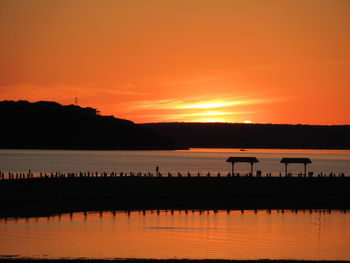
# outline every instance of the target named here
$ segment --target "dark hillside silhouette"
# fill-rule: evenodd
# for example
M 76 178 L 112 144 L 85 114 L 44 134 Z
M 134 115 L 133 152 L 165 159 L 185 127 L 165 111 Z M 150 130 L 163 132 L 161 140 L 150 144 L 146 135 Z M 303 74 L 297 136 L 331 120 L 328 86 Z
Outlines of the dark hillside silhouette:
M 350 149 L 350 125 L 325 126 L 307 125 L 293 125 L 271 124 L 244 124 L 222 123 L 152 123 L 140 125 L 145 128 L 150 129 L 161 135 L 166 135 L 173 138 L 176 144 L 188 147 L 211 148 L 286 148 L 341 149 Z
M 25 101 L 1 101 L 0 106 L 0 148 L 64 149 L 171 149 L 192 147 L 215 148 L 303 148 L 326 149 L 350 149 L 350 125 L 325 126 L 305 125 L 257 124 L 209 123 L 167 123 L 135 124 L 131 121 L 116 118 L 112 116 L 102 116 L 96 109 L 88 107 L 84 108 L 74 105 L 63 106 L 54 102 L 40 102 L 32 103 Z
M 156 135 L 153 131 L 147 129 L 136 125 L 130 121 L 116 118 L 112 116 L 100 116 L 97 110 L 89 107 L 85 108 L 73 105 L 63 106 L 57 103 L 44 101 L 33 103 L 25 101 L 2 101 L 0 104 L 0 148 L 9 148 L 72 149 L 173 149 L 173 145 L 170 139 Z

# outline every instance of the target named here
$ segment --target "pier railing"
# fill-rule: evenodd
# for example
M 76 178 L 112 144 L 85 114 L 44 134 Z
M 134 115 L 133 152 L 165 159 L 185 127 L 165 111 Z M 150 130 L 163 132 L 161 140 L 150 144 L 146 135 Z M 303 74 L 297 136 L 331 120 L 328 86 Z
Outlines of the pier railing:
M 27 172 L 9 172 L 5 173 L 0 171 L 0 180 L 19 180 L 42 179 L 51 179 L 74 178 L 110 178 L 133 177 L 172 177 L 176 178 L 191 177 L 197 177 L 201 178 L 206 177 L 264 177 L 297 177 L 301 178 L 320 177 L 318 178 L 324 177 L 328 178 L 337 177 L 350 177 L 350 175 L 346 175 L 345 173 L 322 173 L 314 174 L 312 171 L 307 174 L 300 173 L 294 174 L 290 173 L 286 174 L 282 173 L 277 174 L 267 173 L 263 174 L 260 170 L 256 174 L 246 173 L 237 173 L 233 174 L 229 173 L 225 174 L 220 172 L 214 173 L 206 172 L 208 173 L 190 173 L 192 172 L 183 173 L 179 172 L 175 173 L 168 172 L 166 173 L 162 173 L 158 171 L 155 173 L 149 172 L 145 173 L 139 172 L 94 172 L 74 172 L 70 173 L 54 172 L 46 172 L 34 173 L 30 170 Z

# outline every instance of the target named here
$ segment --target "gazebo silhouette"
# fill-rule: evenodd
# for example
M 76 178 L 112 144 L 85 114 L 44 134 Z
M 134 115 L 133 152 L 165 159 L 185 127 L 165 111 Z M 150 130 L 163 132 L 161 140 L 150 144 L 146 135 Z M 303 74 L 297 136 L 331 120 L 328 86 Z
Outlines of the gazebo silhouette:
M 309 164 L 313 162 L 308 158 L 281 158 L 283 159 L 279 162 L 285 164 L 285 174 L 287 177 L 288 172 L 287 168 L 288 164 L 293 163 L 299 163 L 304 164 L 304 174 L 306 177 L 307 168 L 307 164 Z
M 234 176 L 234 164 L 237 163 L 242 162 L 246 163 L 250 163 L 251 167 L 251 175 L 253 175 L 253 167 L 254 163 L 258 163 L 259 162 L 257 158 L 255 157 L 229 157 L 226 161 L 226 162 L 230 162 L 232 165 L 232 176 Z

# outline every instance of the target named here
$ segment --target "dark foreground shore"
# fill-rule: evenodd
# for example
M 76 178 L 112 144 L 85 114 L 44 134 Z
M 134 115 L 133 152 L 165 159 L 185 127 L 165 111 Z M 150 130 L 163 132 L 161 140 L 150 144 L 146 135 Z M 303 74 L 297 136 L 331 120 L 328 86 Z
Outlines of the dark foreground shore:
M 270 260 L 266 259 L 256 260 L 230 260 L 208 259 L 191 260 L 189 259 L 14 259 L 10 258 L 6 259 L 0 258 L 0 263 L 6 263 L 4 262 L 15 263 L 75 263 L 279 263 L 277 262 L 286 263 L 331 263 L 343 262 L 346 263 L 350 262 L 350 261 L 325 261 L 319 260 L 321 261 L 295 260 Z
M 45 216 L 63 213 L 95 211 L 142 210 L 185 209 L 230 209 L 234 210 L 245 209 L 350 209 L 350 177 L 317 178 L 281 177 L 260 178 L 256 177 L 208 177 L 203 178 L 193 177 L 172 178 L 164 177 L 120 177 L 116 178 L 40 178 L 18 180 L 0 180 L 0 217 L 20 217 Z

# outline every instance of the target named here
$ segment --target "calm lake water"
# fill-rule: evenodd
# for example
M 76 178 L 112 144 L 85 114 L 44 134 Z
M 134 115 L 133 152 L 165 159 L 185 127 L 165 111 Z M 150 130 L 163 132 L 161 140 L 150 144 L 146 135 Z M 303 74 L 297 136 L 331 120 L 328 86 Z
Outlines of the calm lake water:
M 350 213 L 339 211 L 283 211 L 279 210 L 267 211 L 257 211 L 187 211 L 151 211 L 126 213 L 122 212 L 85 213 L 67 214 L 45 218 L 13 219 L 0 219 L 0 254 L 46 258 L 78 257 L 99 258 L 179 258 L 202 259 L 206 258 L 215 259 L 260 259 L 264 258 L 275 259 L 334 260 L 350 260 Z
M 0 255 L 11 255 L 54 258 L 68 257 L 111 258 L 184 258 L 201 259 L 205 258 L 234 259 L 259 259 L 263 258 L 278 259 L 331 260 L 350 260 L 350 213 L 342 211 L 250 211 L 189 211 L 153 211 L 124 213 L 120 212 L 87 213 L 67 214 L 52 217 L 19 219 L 0 219 Z M 237 149 L 193 149 L 189 151 L 67 151 L 45 150 L 0 150 L 0 171 L 5 172 L 27 172 L 30 168 L 33 173 L 46 172 L 143 172 L 155 172 L 155 167 L 159 166 L 161 172 L 184 173 L 227 173 L 231 171 L 231 165 L 225 162 L 229 156 L 255 156 L 261 161 L 255 166 L 255 170 L 262 170 L 263 174 L 270 171 L 274 176 L 284 172 L 284 166 L 280 163 L 281 157 L 309 157 L 313 162 L 307 170 L 317 173 L 343 173 L 350 177 L 350 150 L 322 150 L 248 149 L 244 152 Z M 235 166 L 236 172 L 246 173 L 251 168 L 246 164 L 239 164 Z M 303 171 L 303 166 L 296 164 L 289 167 L 294 174 Z
M 178 172 L 185 173 L 189 172 L 197 174 L 199 172 L 203 174 L 211 173 L 214 174 L 219 172 L 225 174 L 231 171 L 231 165 L 225 162 L 229 156 L 253 156 L 258 158 L 260 162 L 254 166 L 254 170 L 261 170 L 264 174 L 268 172 L 277 175 L 284 172 L 284 166 L 280 163 L 281 157 L 307 157 L 311 159 L 313 163 L 308 166 L 308 171 L 312 171 L 316 174 L 321 172 L 324 173 L 345 173 L 346 177 L 350 175 L 350 150 L 298 150 L 276 149 L 248 149 L 244 152 L 239 149 L 193 149 L 188 151 L 92 151 L 38 150 L 0 150 L 0 170 L 3 172 L 27 172 L 30 168 L 33 173 L 46 172 L 121 172 L 128 173 L 130 172 L 139 173 L 155 172 L 155 167 L 160 166 L 160 172 L 165 174 L 168 172 L 176 173 Z M 235 172 L 246 173 L 251 170 L 249 164 L 235 164 Z M 288 165 L 289 171 L 295 173 L 303 172 L 303 164 Z

